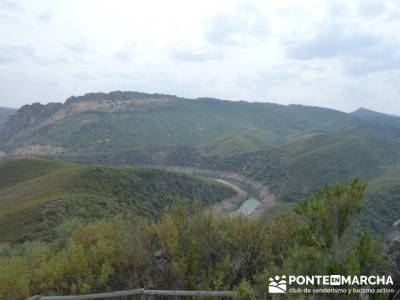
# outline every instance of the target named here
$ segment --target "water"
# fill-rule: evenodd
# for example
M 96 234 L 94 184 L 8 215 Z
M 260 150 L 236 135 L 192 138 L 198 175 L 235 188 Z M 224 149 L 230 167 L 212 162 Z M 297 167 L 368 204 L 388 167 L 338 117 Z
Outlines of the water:
M 237 213 L 242 213 L 240 214 L 248 215 L 255 211 L 257 208 L 261 203 L 258 199 L 254 198 L 250 198 L 243 203 L 242 204 L 237 211 Z

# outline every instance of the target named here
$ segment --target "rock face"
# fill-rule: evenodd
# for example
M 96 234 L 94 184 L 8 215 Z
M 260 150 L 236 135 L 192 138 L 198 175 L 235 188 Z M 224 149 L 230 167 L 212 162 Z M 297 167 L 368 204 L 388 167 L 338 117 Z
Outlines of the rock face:
M 43 105 L 39 103 L 35 103 L 31 105 L 24 105 L 13 114 L 9 116 L 7 120 L 4 124 L 1 132 L 0 141 L 6 141 L 18 132 L 28 129 L 35 126 L 48 118 L 58 111 L 64 106 L 60 103 L 50 103 L 46 105 Z
M 132 109 L 144 107 L 165 105 L 171 102 L 178 100 L 179 98 L 175 96 L 160 94 L 150 94 L 135 92 L 114 91 L 109 93 L 89 93 L 82 96 L 73 96 L 69 98 L 64 103 L 50 103 L 45 105 L 38 103 L 23 106 L 13 114 L 9 116 L 0 133 L 0 142 L 5 143 L 15 137 L 19 137 L 33 134 L 36 130 L 59 121 L 71 115 L 86 112 L 113 112 L 128 109 Z
M 395 283 L 400 283 L 400 219 L 394 223 L 392 228 L 385 241 L 383 248 L 383 253 L 387 258 L 390 265 L 389 272 L 392 276 Z

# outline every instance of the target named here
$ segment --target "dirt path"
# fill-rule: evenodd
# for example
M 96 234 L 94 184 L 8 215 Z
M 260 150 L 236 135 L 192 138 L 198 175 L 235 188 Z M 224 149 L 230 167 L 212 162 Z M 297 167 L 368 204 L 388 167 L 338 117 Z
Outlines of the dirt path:
M 261 201 L 261 205 L 256 210 L 249 215 L 252 216 L 257 216 L 265 209 L 276 205 L 277 203 L 275 198 L 268 188 L 261 183 L 252 179 L 237 173 L 228 172 L 205 169 L 190 168 L 177 166 L 156 166 L 159 168 L 169 171 L 190 174 L 198 174 L 208 176 L 215 179 L 219 182 L 228 185 L 237 192 L 236 196 L 225 200 L 217 205 L 216 209 L 222 211 L 232 211 L 238 208 L 242 203 L 248 199 L 248 194 L 243 189 L 228 180 L 236 180 L 247 184 L 255 190 L 259 196 Z

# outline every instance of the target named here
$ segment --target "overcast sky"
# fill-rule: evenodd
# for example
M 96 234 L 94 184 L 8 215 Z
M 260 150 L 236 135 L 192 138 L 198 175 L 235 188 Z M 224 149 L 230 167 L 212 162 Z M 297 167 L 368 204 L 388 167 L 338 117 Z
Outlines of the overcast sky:
M 295 103 L 328 107 L 349 111 L 362 107 L 400 115 L 400 0 L 316 1 L 311 0 L 259 1 L 210 0 L 154 1 L 48 0 L 22 1 L 0 0 L 0 106 L 16 107 L 33 102 L 62 102 L 69 96 L 98 91 L 127 90 L 166 93 L 189 97 L 207 96 L 228 99 L 273 102 L 285 104 Z

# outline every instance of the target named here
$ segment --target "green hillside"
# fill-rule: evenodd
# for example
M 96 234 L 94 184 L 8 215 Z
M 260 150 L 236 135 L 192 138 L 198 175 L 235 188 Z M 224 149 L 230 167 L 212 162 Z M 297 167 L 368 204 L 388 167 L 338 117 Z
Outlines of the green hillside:
M 166 95 L 162 99 L 161 96 L 126 92 L 106 94 L 96 97 L 89 95 L 78 97 L 73 101 L 68 101 L 64 104 L 24 106 L 6 125 L 0 137 L 3 142 L 2 149 L 11 152 L 17 148 L 29 145 L 44 145 L 61 147 L 64 156 L 79 155 L 87 153 L 100 154 L 183 145 L 193 146 L 207 154 L 226 154 L 260 149 L 268 145 L 280 144 L 299 134 L 319 127 L 327 122 L 348 117 L 345 113 L 328 109 L 295 105 L 288 106 L 266 103 L 235 102 L 204 98 L 195 100 L 178 98 Z M 32 119 L 41 120 L 32 124 Z M 115 109 L 120 105 L 124 109 Z M 129 102 L 129 94 L 133 100 Z
M 345 180 L 353 175 L 367 181 L 380 175 L 387 170 L 393 168 L 398 168 L 400 164 L 399 142 L 390 140 L 373 138 L 340 136 L 326 133 L 311 133 L 299 137 L 286 144 L 275 147 L 269 150 L 247 153 L 231 156 L 224 161 L 220 167 L 238 171 L 263 182 L 272 188 L 281 200 L 290 202 L 308 195 L 326 184 Z
M 174 165 L 236 172 L 262 182 L 270 188 L 279 201 L 292 202 L 308 196 L 328 184 L 354 177 L 370 182 L 400 169 L 400 118 L 364 109 L 360 109 L 352 113 L 346 113 L 330 109 L 298 105 L 282 105 L 266 103 L 240 101 L 236 102 L 207 98 L 187 99 L 169 95 L 119 91 L 108 93 L 93 93 L 70 98 L 64 103 L 58 103 L 25 105 L 9 118 L 0 133 L 0 150 L 16 156 L 31 156 L 96 165 Z M 374 210 L 384 212 L 386 203 L 397 203 L 396 193 L 389 193 L 380 184 L 372 194 L 382 191 L 386 198 L 381 201 L 377 200 Z M 63 164 L 48 166 L 54 171 L 65 172 Z M 386 223 L 377 227 L 382 228 L 392 222 L 390 218 L 381 220 Z M 3 185 L 11 184 L 15 177 L 4 179 Z M 77 171 L 69 166 L 72 178 Z M 35 167 L 31 167 L 29 172 L 35 172 Z
M 78 218 L 85 221 L 92 221 L 96 219 L 114 215 L 155 217 L 161 212 L 163 208 L 170 205 L 180 198 L 192 201 L 196 199 L 203 204 L 210 204 L 232 196 L 234 192 L 227 187 L 202 178 L 145 168 L 118 168 L 94 167 L 41 160 L 22 159 L 24 160 L 2 160 L 0 166 L 0 242 L 40 238 L 45 239 L 51 238 L 54 228 L 65 221 Z
M 399 220 L 400 212 L 400 170 L 389 171 L 370 181 L 366 191 L 366 201 L 364 211 L 361 217 L 361 221 L 364 225 L 368 225 L 376 232 L 383 234 L 388 232 L 393 223 Z
M 211 155 L 227 155 L 236 153 L 247 152 L 263 147 L 267 147 L 269 145 L 277 143 L 278 141 L 277 137 L 271 136 L 270 132 L 254 128 L 243 131 L 239 131 L 221 135 L 211 140 L 200 145 L 199 149 L 204 153 Z

